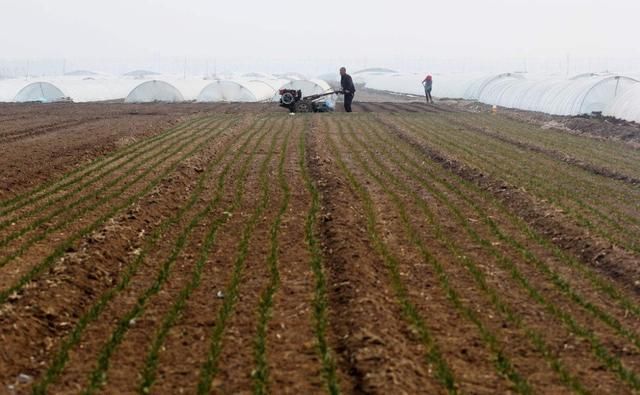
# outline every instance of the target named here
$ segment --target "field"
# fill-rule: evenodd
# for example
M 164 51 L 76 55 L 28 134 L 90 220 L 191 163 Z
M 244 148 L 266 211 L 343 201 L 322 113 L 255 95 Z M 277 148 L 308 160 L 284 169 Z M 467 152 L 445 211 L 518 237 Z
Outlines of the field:
M 473 112 L 454 104 L 392 103 L 358 103 L 353 112 L 291 116 L 272 105 L 127 105 L 111 104 L 0 107 L 0 393 L 141 393 L 412 394 L 583 393 L 622 394 L 640 391 L 640 149 L 626 141 L 544 127 L 508 113 Z

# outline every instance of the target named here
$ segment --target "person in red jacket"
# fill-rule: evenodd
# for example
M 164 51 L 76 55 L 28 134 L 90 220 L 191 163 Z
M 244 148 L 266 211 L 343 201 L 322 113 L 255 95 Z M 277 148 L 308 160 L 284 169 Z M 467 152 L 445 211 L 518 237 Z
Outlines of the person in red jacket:
M 424 85 L 426 99 L 427 103 L 433 103 L 433 99 L 431 95 L 431 93 L 433 85 L 433 80 L 431 75 L 427 75 L 425 79 L 422 81 L 423 87 Z

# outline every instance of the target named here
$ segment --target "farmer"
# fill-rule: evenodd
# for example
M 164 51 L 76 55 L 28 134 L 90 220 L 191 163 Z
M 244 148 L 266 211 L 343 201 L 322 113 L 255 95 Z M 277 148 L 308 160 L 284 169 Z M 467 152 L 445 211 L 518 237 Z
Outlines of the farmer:
M 433 99 L 431 95 L 432 88 L 433 84 L 433 80 L 431 75 L 427 75 L 425 79 L 422 82 L 423 85 L 425 90 L 426 102 L 429 103 L 433 103 Z
M 340 70 L 342 91 L 344 95 L 344 106 L 345 112 L 352 112 L 351 106 L 354 96 L 356 90 L 351 76 L 346 73 L 346 68 L 341 66 Z

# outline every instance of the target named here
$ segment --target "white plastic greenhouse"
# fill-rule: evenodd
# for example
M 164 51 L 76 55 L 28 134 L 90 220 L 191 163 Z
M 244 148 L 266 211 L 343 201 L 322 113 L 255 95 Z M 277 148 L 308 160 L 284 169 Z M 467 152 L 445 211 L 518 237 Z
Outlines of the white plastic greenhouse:
M 76 102 L 91 102 L 124 99 L 137 83 L 135 81 L 120 79 L 92 79 L 60 78 L 53 80 L 30 81 L 20 80 L 9 80 L 0 82 L 0 101 L 7 102 L 36 102 L 49 103 L 70 100 Z
M 287 83 L 280 87 L 280 89 L 286 89 L 301 90 L 303 96 L 307 96 L 312 95 L 326 93 L 331 91 L 331 88 L 327 82 L 323 80 L 315 79 L 309 80 L 293 80 Z
M 271 100 L 275 94 L 275 90 L 265 83 L 260 81 L 213 81 L 204 87 L 197 98 L 197 102 L 262 102 Z
M 565 80 L 551 80 L 535 81 L 524 79 L 503 79 L 493 82 L 482 89 L 478 98 L 480 102 L 511 108 L 543 112 L 556 115 L 569 115 L 590 114 L 594 112 L 603 112 L 616 97 L 624 94 L 628 89 L 637 84 L 636 80 L 621 76 L 599 76 L 586 76 Z
M 58 87 L 51 83 L 43 81 L 30 83 L 22 88 L 15 96 L 12 101 L 21 103 L 30 102 L 40 102 L 44 103 L 57 102 L 63 100 L 67 97 Z
M 640 83 L 638 83 L 625 90 L 625 92 L 618 96 L 608 105 L 603 113 L 605 115 L 640 123 Z
M 144 82 L 135 87 L 127 96 L 124 101 L 127 103 L 139 103 L 162 102 L 180 102 L 184 101 L 184 97 L 176 87 L 169 83 L 158 80 L 153 80 Z
M 96 79 L 88 80 L 66 79 L 64 80 L 51 80 L 50 82 L 60 89 L 65 96 L 76 102 L 91 102 L 100 101 L 121 100 L 125 98 L 128 94 L 139 82 L 126 79 Z
M 270 87 L 274 90 L 274 93 L 278 91 L 283 85 L 287 84 L 291 80 L 281 79 L 265 79 L 259 78 L 261 79 L 251 79 L 248 81 L 258 81 L 268 85 Z
M 0 102 L 14 102 L 17 94 L 25 87 L 32 82 L 22 79 L 7 79 L 5 80 L 0 80 Z
M 213 81 L 205 79 L 165 79 L 165 83 L 166 81 L 178 89 L 182 95 L 185 101 L 196 101 L 200 94 L 203 89 Z
M 555 76 L 536 75 L 517 73 L 503 73 L 490 75 L 438 75 L 434 75 L 433 96 L 444 98 L 458 98 L 470 100 L 477 100 L 483 103 L 509 108 L 537 111 L 557 115 L 571 115 L 590 114 L 594 112 L 601 112 L 624 119 L 635 120 L 634 106 L 640 104 L 640 84 L 636 78 L 606 73 L 589 73 L 577 75 L 570 78 Z M 416 74 L 361 73 L 367 88 L 423 96 L 424 92 L 421 82 L 425 76 Z

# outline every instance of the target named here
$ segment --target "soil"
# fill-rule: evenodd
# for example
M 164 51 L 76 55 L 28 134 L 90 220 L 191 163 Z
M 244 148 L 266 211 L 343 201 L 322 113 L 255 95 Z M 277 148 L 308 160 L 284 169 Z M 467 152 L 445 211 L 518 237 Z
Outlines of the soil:
M 621 141 L 626 143 L 633 148 L 640 149 L 640 124 L 608 117 L 584 115 L 578 116 L 560 116 L 528 111 L 514 109 L 500 108 L 497 110 L 503 115 L 516 120 L 536 125 L 546 129 L 555 129 L 562 130 L 574 134 L 600 140 L 608 140 Z M 480 112 L 490 112 L 492 106 L 472 101 L 458 100 L 443 100 L 448 104 L 467 111 Z
M 607 242 L 533 191 L 505 182 L 499 172 L 484 173 L 426 141 L 416 131 L 422 121 L 444 122 L 499 141 L 506 149 L 558 161 L 604 184 L 616 183 L 636 197 L 637 179 L 616 167 L 606 168 L 579 160 L 579 153 L 551 150 L 468 124 L 462 114 L 487 109 L 445 100 L 431 105 L 378 92 L 358 92 L 372 100 L 354 102 L 354 113 L 291 115 L 274 104 L 235 104 L 127 105 L 119 103 L 0 106 L 0 181 L 0 394 L 101 392 L 106 393 L 336 393 L 360 394 L 473 393 L 634 393 L 640 389 L 640 304 L 638 252 Z M 616 125 L 610 135 L 623 140 L 616 128 L 634 125 Z M 517 118 L 524 127 L 534 121 Z M 317 189 L 319 207 L 312 204 Z M 629 225 L 628 234 L 640 231 Z

